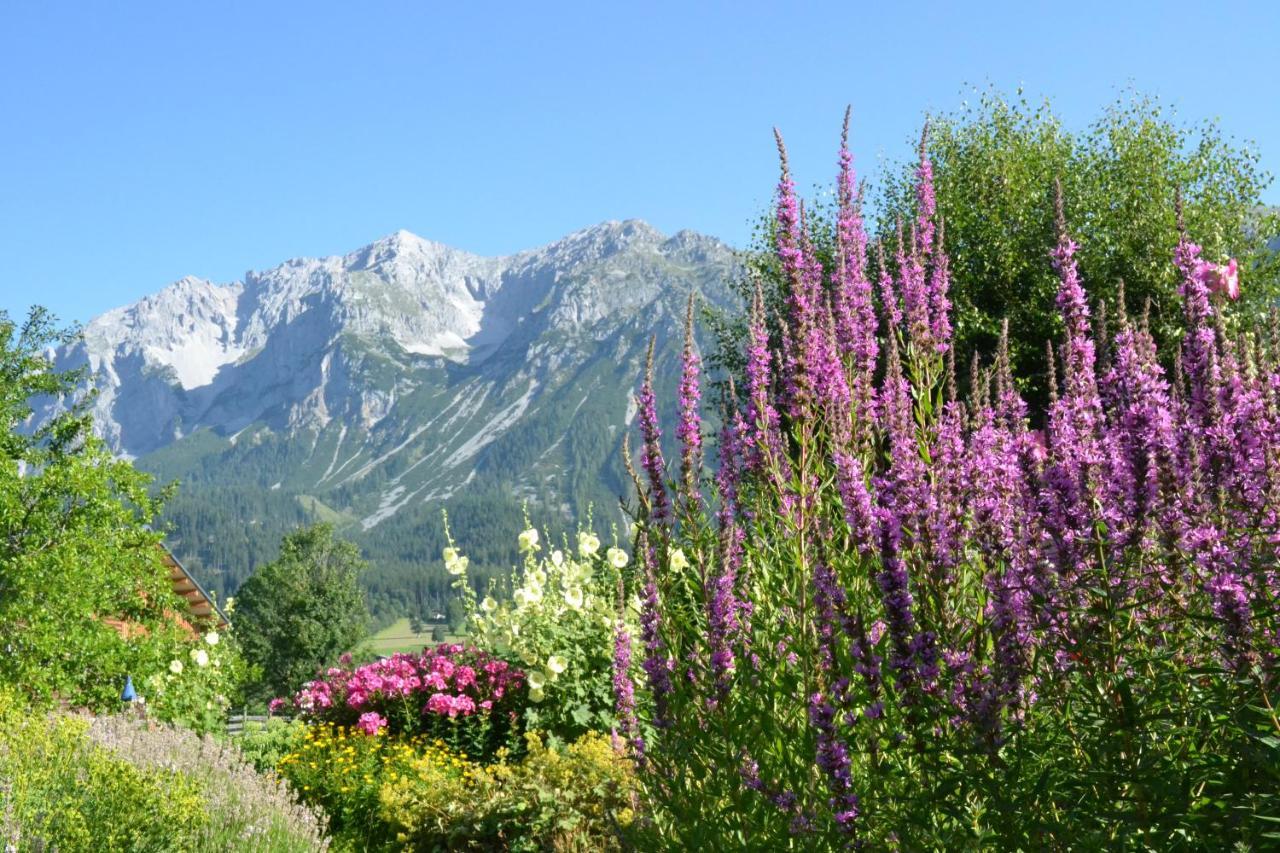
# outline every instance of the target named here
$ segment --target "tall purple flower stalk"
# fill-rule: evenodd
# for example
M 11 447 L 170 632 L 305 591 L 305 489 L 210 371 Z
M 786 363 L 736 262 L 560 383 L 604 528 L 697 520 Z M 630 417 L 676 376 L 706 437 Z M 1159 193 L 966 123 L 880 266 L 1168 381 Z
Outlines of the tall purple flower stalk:
M 866 262 L 867 240 L 858 200 L 858 194 L 852 156 L 848 148 L 848 138 L 850 113 L 846 110 L 839 154 L 839 172 L 837 186 L 838 209 L 836 227 L 836 267 L 832 275 L 832 301 L 836 340 L 840 355 L 849 362 L 854 411 L 860 423 L 868 423 L 874 418 L 874 389 L 873 382 L 879 350 L 871 284 L 867 277 Z
M 643 444 L 640 464 L 648 476 L 651 507 L 650 522 L 660 527 L 669 524 L 672 519 L 671 503 L 667 492 L 665 478 L 665 464 L 661 448 L 661 430 L 653 384 L 655 342 L 651 339 L 647 355 L 645 377 L 637 401 Z
M 702 441 L 700 411 L 701 393 L 699 381 L 700 361 L 693 335 L 693 298 L 691 294 L 687 307 L 681 378 L 679 388 L 679 422 L 677 428 L 677 437 L 681 446 L 681 477 L 684 499 L 687 507 L 696 506 L 700 498 L 697 482 L 702 460 Z

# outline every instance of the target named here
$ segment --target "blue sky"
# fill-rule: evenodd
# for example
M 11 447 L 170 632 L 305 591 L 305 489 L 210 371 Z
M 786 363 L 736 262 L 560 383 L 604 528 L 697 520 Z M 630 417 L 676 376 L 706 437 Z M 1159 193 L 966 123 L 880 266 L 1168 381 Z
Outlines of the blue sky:
M 483 254 L 530 248 L 601 220 L 640 217 L 669 232 L 688 227 L 743 245 L 776 177 L 770 127 L 782 127 L 802 188 L 830 180 L 843 105 L 854 107 L 853 145 L 860 170 L 874 179 L 880 163 L 905 156 L 926 112 L 956 110 L 978 85 L 1048 97 L 1070 126 L 1083 126 L 1127 87 L 1158 96 L 1189 120 L 1216 117 L 1229 135 L 1255 141 L 1266 169 L 1280 170 L 1280 18 L 1269 3 L 1124 2 L 1053 4 L 1017 3 L 747 3 L 264 3 L 6 3 L 0 10 L 0 308 L 22 314 L 34 302 L 78 322 L 151 292 L 188 273 L 226 282 L 294 256 L 344 253 L 399 228 Z M 1280 204 L 1280 189 L 1273 185 L 1266 200 Z

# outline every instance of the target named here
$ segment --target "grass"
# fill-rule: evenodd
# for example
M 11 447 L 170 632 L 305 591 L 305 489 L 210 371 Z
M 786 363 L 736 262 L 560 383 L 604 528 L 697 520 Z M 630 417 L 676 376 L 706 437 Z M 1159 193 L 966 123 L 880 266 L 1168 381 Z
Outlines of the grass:
M 419 652 L 423 647 L 435 645 L 437 641 L 432 640 L 431 625 L 426 626 L 426 631 L 417 634 L 411 630 L 408 618 L 401 618 L 365 640 L 361 647 L 375 654 L 388 655 L 400 652 Z M 447 632 L 445 642 L 461 642 L 465 637 Z

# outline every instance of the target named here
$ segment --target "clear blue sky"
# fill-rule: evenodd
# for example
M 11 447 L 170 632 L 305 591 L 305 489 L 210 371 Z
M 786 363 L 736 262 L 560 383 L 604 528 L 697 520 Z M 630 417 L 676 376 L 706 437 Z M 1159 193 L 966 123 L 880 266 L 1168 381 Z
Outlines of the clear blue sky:
M 501 253 L 532 247 L 601 220 L 642 217 L 667 232 L 689 227 L 742 245 L 776 178 L 771 126 L 784 129 L 802 188 L 830 180 L 843 105 L 854 105 L 854 148 L 860 170 L 874 178 L 879 161 L 903 157 L 926 112 L 955 110 L 976 84 L 1049 97 L 1070 125 L 1083 126 L 1127 86 L 1159 96 L 1187 119 L 1218 117 L 1227 134 L 1256 141 L 1266 168 L 1280 173 L 1280 20 L 1273 3 L 1104 2 L 1044 3 L 690 3 L 168 2 L 11 2 L 0 10 L 0 308 L 15 315 L 38 301 L 68 320 L 84 320 L 191 274 L 226 282 L 293 256 L 344 253 L 400 227 L 478 253 Z

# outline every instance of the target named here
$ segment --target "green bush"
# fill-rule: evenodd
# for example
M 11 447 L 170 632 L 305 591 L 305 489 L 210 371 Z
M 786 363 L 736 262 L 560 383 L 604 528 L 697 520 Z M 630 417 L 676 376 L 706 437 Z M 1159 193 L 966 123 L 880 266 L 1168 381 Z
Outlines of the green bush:
M 291 792 L 272 775 L 258 775 L 235 751 L 185 729 L 157 725 L 132 717 L 93 718 L 39 713 L 7 694 L 0 694 L 0 839 L 6 850 L 111 851 L 217 851 L 247 849 L 285 853 L 324 849 L 323 822 L 311 811 L 293 802 Z
M 170 846 L 180 849 L 216 851 L 247 849 L 258 851 L 308 851 L 326 848 L 325 823 L 319 813 L 297 803 L 291 791 L 274 772 L 261 773 L 233 746 L 222 743 L 207 735 L 201 736 L 185 728 L 151 723 L 123 716 L 94 718 L 85 730 L 88 739 L 146 773 L 167 772 L 182 780 L 182 786 L 191 786 L 207 819 L 186 836 L 173 834 Z
M 635 819 L 635 789 L 632 763 L 615 749 L 609 736 L 593 732 L 560 749 L 547 747 L 536 733 L 529 733 L 526 756 L 520 761 L 475 768 L 451 761 L 449 756 L 428 753 L 414 761 L 409 771 L 385 783 L 380 792 L 384 818 L 397 830 L 397 839 L 413 850 L 497 849 L 527 851 L 594 851 L 620 849 L 620 835 Z
M 1186 226 L 1212 263 L 1235 257 L 1240 260 L 1243 297 L 1236 315 L 1245 319 L 1267 309 L 1280 293 L 1280 259 L 1266 249 L 1266 241 L 1280 232 L 1280 217 L 1264 212 L 1259 199 L 1271 181 L 1254 148 L 1223 136 L 1216 123 L 1185 124 L 1155 99 L 1131 97 L 1118 100 L 1082 133 L 1067 128 L 1048 103 L 1037 105 L 988 90 L 960 113 L 930 117 L 926 145 L 934 167 L 938 217 L 945 226 L 945 247 L 950 259 L 957 356 L 962 375 L 972 355 L 994 353 L 1002 321 L 1008 318 L 1014 376 L 1025 377 L 1033 404 L 1045 400 L 1045 340 L 1057 340 L 1063 331 L 1055 304 L 1058 283 L 1046 258 L 1055 241 L 1053 182 L 1060 179 L 1073 235 L 1080 245 L 1079 270 L 1094 299 L 1114 306 L 1121 280 L 1131 307 L 1151 302 L 1150 326 L 1163 355 L 1170 356 L 1182 332 L 1177 276 L 1169 261 L 1178 239 L 1175 194 L 1182 196 Z M 898 219 L 908 226 L 915 216 L 915 161 L 912 157 L 886 186 L 877 231 L 892 246 Z
M 261 771 L 274 771 L 283 757 L 296 749 L 303 742 L 309 728 L 301 721 L 272 718 L 265 723 L 247 722 L 243 734 L 233 740 L 245 759 Z
M 210 825 L 198 782 L 174 771 L 160 768 L 139 768 L 86 737 L 87 723 L 84 719 L 46 716 L 11 704 L 0 712 L 0 839 L 19 850 L 55 849 L 67 853 L 78 851 L 172 850 L 175 839 L 191 838 Z
M 395 829 L 382 819 L 379 792 L 383 784 L 409 773 L 414 763 L 427 757 L 436 764 L 457 769 L 459 774 L 470 766 L 462 755 L 424 737 L 400 738 L 383 734 L 368 735 L 356 729 L 324 723 L 309 726 L 293 748 L 278 761 L 278 771 L 290 784 L 304 802 L 322 808 L 328 814 L 330 831 L 339 848 L 378 849 L 395 841 Z
M 150 528 L 164 500 L 152 494 L 150 477 L 111 455 L 94 433 L 83 400 L 74 404 L 79 374 L 55 372 L 49 349 L 74 337 L 56 329 L 48 314 L 38 309 L 20 326 L 0 311 L 0 649 L 0 680 L 39 706 L 61 705 L 98 711 L 116 708 L 127 675 L 143 693 L 142 682 L 153 674 L 163 677 L 173 660 L 190 663 L 189 655 L 208 647 L 203 638 L 193 637 L 184 620 L 192 617 L 187 602 L 175 594 L 158 547 L 161 536 Z M 155 714 L 197 725 L 208 725 L 223 712 L 205 705 L 221 704 L 236 687 L 239 669 L 235 650 L 225 644 L 216 654 L 218 677 L 204 673 L 198 708 L 159 700 Z M 69 406 L 32 433 L 27 430 L 33 399 L 55 400 Z

